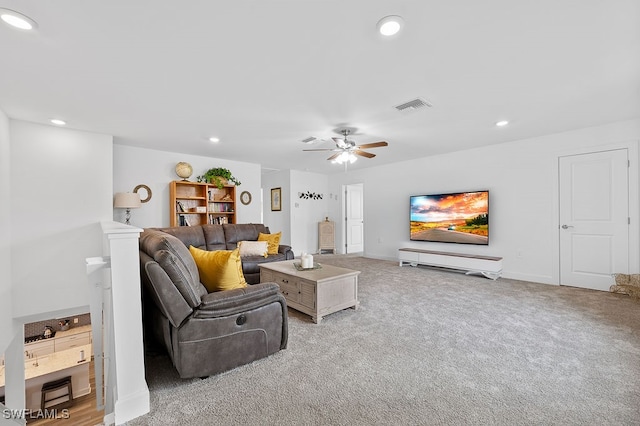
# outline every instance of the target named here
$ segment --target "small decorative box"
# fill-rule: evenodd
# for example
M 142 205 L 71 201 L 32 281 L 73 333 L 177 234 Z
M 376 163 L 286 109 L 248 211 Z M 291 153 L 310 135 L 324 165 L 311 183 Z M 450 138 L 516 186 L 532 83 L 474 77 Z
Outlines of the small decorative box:
M 191 208 L 190 211 L 197 213 L 206 213 L 207 211 L 207 207 L 205 206 L 198 206 Z

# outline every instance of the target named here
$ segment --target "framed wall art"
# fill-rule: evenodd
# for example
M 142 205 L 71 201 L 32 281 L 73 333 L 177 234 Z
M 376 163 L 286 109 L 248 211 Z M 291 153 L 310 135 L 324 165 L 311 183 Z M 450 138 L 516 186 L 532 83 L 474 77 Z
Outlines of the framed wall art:
M 281 188 L 272 188 L 271 191 L 271 211 L 281 211 Z

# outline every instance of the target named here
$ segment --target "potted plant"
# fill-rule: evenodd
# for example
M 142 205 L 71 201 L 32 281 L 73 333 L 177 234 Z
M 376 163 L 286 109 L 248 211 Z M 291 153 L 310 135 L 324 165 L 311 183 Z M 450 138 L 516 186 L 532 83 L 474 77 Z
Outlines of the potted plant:
M 232 183 L 238 186 L 242 184 L 238 179 L 233 176 L 229 169 L 218 167 L 216 168 L 212 168 L 207 171 L 201 176 L 197 177 L 198 182 L 209 182 L 216 185 L 219 189 L 223 188 L 226 182 Z

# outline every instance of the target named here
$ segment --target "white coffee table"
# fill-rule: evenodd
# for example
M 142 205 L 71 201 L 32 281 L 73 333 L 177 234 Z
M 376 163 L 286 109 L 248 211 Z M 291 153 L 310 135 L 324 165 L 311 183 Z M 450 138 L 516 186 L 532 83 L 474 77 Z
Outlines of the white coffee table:
M 260 264 L 260 282 L 276 282 L 279 286 L 287 301 L 287 306 L 309 315 L 316 324 L 320 323 L 324 316 L 348 308 L 358 309 L 359 305 L 357 297 L 357 288 L 359 271 L 324 264 L 320 264 L 320 269 L 302 270 L 297 270 L 293 263 L 300 263 L 300 259 Z

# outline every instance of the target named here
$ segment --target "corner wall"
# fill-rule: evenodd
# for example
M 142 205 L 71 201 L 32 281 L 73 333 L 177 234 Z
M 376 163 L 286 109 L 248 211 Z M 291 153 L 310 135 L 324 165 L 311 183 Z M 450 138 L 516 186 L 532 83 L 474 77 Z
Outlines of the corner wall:
M 227 167 L 242 184 L 236 188 L 237 223 L 261 223 L 261 209 L 259 197 L 261 186 L 260 165 L 258 164 L 226 160 L 210 157 L 191 155 L 113 144 L 113 192 L 132 192 L 137 185 L 142 184 L 149 186 L 152 192 L 152 198 L 139 209 L 131 210 L 131 224 L 140 228 L 153 227 L 168 227 L 170 220 L 169 185 L 171 181 L 180 179 L 175 173 L 175 167 L 178 162 L 184 161 L 190 163 L 193 169 L 193 174 L 188 180 L 195 182 L 197 177 L 213 167 Z M 249 191 L 252 195 L 252 203 L 245 206 L 239 200 L 241 191 Z M 124 223 L 124 209 L 114 209 L 112 220 Z
M 318 243 L 318 222 L 322 221 L 327 216 L 329 216 L 328 205 L 329 201 L 328 186 L 328 176 L 321 174 L 291 170 L 290 201 L 291 215 L 290 219 L 292 232 L 291 241 L 291 247 L 295 247 L 294 254 L 299 257 L 303 252 L 308 253 L 317 253 L 319 248 Z M 317 199 L 301 198 L 299 193 L 309 193 L 322 194 L 322 199 Z
M 15 334 L 18 326 L 13 324 L 12 315 L 12 293 L 11 288 L 12 284 L 11 275 L 11 252 L 10 248 L 11 234 L 11 217 L 9 208 L 2 208 L 0 211 L 0 245 L 0 325 L 0 353 L 4 352 Z M 4 206 L 11 205 L 11 193 L 10 189 L 11 179 L 10 144 L 10 121 L 1 109 L 0 112 L 0 199 L 5 200 Z
M 331 175 L 329 191 L 336 192 L 343 184 L 364 183 L 365 256 L 393 260 L 397 259 L 397 248 L 408 247 L 503 257 L 504 277 L 554 284 L 559 283 L 558 272 L 558 157 L 568 155 L 627 146 L 633 148 L 631 163 L 630 201 L 631 229 L 630 268 L 638 270 L 639 237 L 632 232 L 638 229 L 640 207 L 637 194 L 640 184 L 637 180 L 639 159 L 640 119 L 600 126 L 430 157 L 426 157 L 389 165 Z M 419 242 L 409 241 L 409 195 L 452 192 L 486 189 L 490 190 L 490 246 Z M 343 233 L 341 221 L 337 221 L 336 239 L 340 238 Z M 340 211 L 331 206 L 332 216 L 341 217 Z
M 29 316 L 31 320 L 37 320 L 40 314 L 54 311 L 86 308 L 89 303 L 89 292 L 85 267 L 85 257 L 102 256 L 102 234 L 99 223 L 112 218 L 112 136 L 78 131 L 14 120 L 10 124 L 12 178 L 10 182 L 11 200 L 9 208 L 11 217 L 12 305 L 14 318 Z
M 281 244 L 287 245 L 291 245 L 295 255 L 299 256 L 300 250 L 292 244 L 291 211 L 291 171 L 287 170 L 283 171 L 266 173 L 262 175 L 263 209 L 263 222 L 269 229 L 271 233 L 282 232 L 281 240 Z M 281 188 L 281 211 L 271 211 L 271 189 Z

